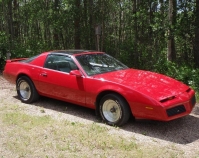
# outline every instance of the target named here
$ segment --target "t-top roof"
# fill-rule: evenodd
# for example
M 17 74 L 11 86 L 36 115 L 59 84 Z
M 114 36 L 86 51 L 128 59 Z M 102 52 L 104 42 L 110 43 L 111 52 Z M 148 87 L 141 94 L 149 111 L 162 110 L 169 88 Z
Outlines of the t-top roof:
M 77 50 L 73 49 L 75 50 L 54 50 L 49 52 L 52 53 L 58 53 L 69 54 L 70 55 L 83 53 L 90 52 L 97 52 L 99 51 L 89 50 L 83 50 L 75 49 Z

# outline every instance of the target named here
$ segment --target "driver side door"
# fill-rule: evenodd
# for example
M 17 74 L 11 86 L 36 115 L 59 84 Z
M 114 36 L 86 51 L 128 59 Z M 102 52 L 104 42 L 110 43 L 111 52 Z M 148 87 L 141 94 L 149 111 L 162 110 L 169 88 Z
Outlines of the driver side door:
M 78 77 L 75 75 L 71 75 L 70 72 L 72 70 L 77 70 L 78 68 L 71 57 L 70 56 L 53 54 L 49 54 L 44 65 L 44 66 L 41 71 L 39 77 L 40 84 L 39 85 L 40 93 L 46 96 L 52 97 L 58 99 L 71 102 L 77 104 L 85 105 L 85 95 L 84 82 L 84 78 L 82 77 Z

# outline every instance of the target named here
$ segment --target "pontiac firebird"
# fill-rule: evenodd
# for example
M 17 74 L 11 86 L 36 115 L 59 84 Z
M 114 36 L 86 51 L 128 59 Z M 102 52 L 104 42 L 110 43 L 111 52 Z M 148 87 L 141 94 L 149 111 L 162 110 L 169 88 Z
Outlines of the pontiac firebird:
M 17 93 L 21 101 L 25 103 L 31 103 L 38 100 L 39 96 L 44 96 L 64 101 L 94 109 L 106 124 L 112 125 L 121 126 L 127 122 L 131 116 L 137 119 L 148 119 L 153 120 L 168 121 L 182 117 L 190 114 L 196 103 L 194 90 L 186 85 L 176 80 L 161 74 L 147 71 L 129 68 L 114 58 L 104 52 L 81 50 L 59 50 L 46 52 L 30 58 L 22 58 L 7 60 L 3 73 L 5 79 L 10 82 L 16 84 Z

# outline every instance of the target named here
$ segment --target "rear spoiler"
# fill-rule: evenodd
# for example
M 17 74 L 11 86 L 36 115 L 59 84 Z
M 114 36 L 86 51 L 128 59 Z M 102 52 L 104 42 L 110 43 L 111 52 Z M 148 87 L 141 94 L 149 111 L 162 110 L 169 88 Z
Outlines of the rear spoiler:
M 15 62 L 28 59 L 29 58 L 18 58 L 16 59 L 6 60 L 6 64 L 7 63 Z

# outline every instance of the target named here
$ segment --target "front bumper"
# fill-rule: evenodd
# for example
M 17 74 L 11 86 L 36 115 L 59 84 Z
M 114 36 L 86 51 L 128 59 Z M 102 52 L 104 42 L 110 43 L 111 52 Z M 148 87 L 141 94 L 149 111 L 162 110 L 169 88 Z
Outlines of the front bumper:
M 194 94 L 189 101 L 183 104 L 180 104 L 175 106 L 171 108 L 166 109 L 166 113 L 169 120 L 173 118 L 173 116 L 175 120 L 175 117 L 179 117 L 181 115 L 183 116 L 187 114 L 191 113 L 191 112 L 194 107 L 196 103 L 196 98 Z

